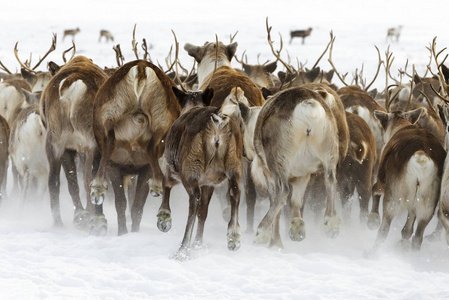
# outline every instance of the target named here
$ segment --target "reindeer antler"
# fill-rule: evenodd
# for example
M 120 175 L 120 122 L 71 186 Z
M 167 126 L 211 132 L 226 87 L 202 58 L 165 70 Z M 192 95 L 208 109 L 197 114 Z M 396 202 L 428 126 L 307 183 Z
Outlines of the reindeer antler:
M 386 85 L 385 92 L 386 98 L 385 103 L 385 107 L 388 113 L 389 110 L 390 102 L 389 88 L 392 87 L 388 85 L 388 75 L 390 71 L 391 67 L 392 64 L 394 60 L 393 53 L 389 51 L 389 47 L 388 47 L 386 52 L 385 53 L 386 57 L 386 61 L 384 62 L 386 74 Z
M 330 33 L 330 45 L 328 62 L 330 63 L 333 69 L 337 76 L 340 80 L 345 86 L 349 86 L 348 85 L 344 80 L 347 75 L 347 72 L 345 75 L 341 76 L 339 72 L 337 70 L 335 66 L 332 61 L 332 55 L 333 47 L 335 39 L 335 35 L 334 37 L 333 32 L 332 30 Z
M 113 46 L 113 50 L 115 51 L 116 55 L 116 59 L 118 67 L 121 67 L 123 64 L 124 60 L 125 60 L 120 47 L 120 44 L 115 45 L 117 46 Z
M 437 37 L 435 37 L 432 42 L 431 49 L 427 48 L 431 51 L 431 55 L 432 55 L 437 66 L 438 73 L 436 76 L 439 78 L 440 84 L 442 88 L 443 95 L 441 95 L 435 91 L 436 90 L 432 88 L 437 95 L 441 98 L 449 99 L 449 87 L 446 83 L 444 76 L 442 72 L 441 67 L 449 56 L 448 54 L 446 55 L 441 63 L 438 62 L 439 56 L 448 48 L 444 48 L 438 52 L 436 50 L 436 41 Z M 429 65 L 428 70 L 434 75 L 435 75 L 431 70 Z
M 280 38 L 280 49 L 276 51 L 274 48 L 273 43 L 271 39 L 271 33 L 272 27 L 270 27 L 268 22 L 268 18 L 267 16 L 266 20 L 267 40 L 270 46 L 272 52 L 276 59 L 282 63 L 287 70 L 287 73 L 295 74 L 295 73 L 288 64 L 283 61 L 280 56 L 280 53 L 283 47 L 283 43 L 281 35 Z
M 5 67 L 7 66 L 3 66 L 5 65 L 0 61 L 0 66 L 2 70 L 9 74 L 13 74 Z
M 73 49 L 73 52 L 71 58 L 70 57 L 69 61 L 72 60 L 75 55 L 76 51 L 76 47 L 74 42 L 72 39 L 72 44 L 73 46 L 63 52 L 62 57 L 65 64 L 67 62 L 65 56 L 66 53 Z
M 36 72 L 35 70 L 42 62 L 48 55 L 56 49 L 57 36 L 54 32 L 53 34 L 52 43 L 50 48 L 47 52 L 39 61 L 33 68 L 28 67 L 26 64 L 22 63 L 18 55 L 18 42 L 16 42 L 14 49 L 14 53 L 16 58 L 21 66 L 23 68 L 31 72 Z
M 178 59 L 179 51 L 179 41 L 178 43 L 177 38 L 175 32 L 172 30 L 171 30 L 173 34 L 175 42 L 175 58 L 171 65 L 165 73 L 167 73 L 171 71 L 176 64 Z M 172 45 L 170 49 L 169 55 L 166 60 L 167 63 L 167 61 L 169 56 L 171 60 L 172 47 L 173 49 Z M 168 66 L 168 63 L 167 64 Z

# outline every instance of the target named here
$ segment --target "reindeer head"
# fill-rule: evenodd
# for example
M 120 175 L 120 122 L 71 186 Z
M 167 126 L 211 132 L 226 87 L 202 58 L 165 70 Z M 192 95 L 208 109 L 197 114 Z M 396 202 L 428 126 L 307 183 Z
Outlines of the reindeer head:
M 277 61 L 269 64 L 259 65 L 252 65 L 246 64 L 242 62 L 243 71 L 257 84 L 262 87 L 266 88 L 275 86 L 274 77 L 275 77 L 272 73 L 276 70 L 277 66 Z
M 198 83 L 201 87 L 205 80 L 209 75 L 213 73 L 216 67 L 225 66 L 231 66 L 231 61 L 235 54 L 238 45 L 236 42 L 226 45 L 220 42 L 213 43 L 208 42 L 203 46 L 197 46 L 187 43 L 184 48 L 190 56 L 194 57 L 198 65 Z
M 395 133 L 402 128 L 412 124 L 412 123 L 405 118 L 400 111 L 391 112 L 389 113 L 377 110 L 375 110 L 374 113 L 375 118 L 380 122 L 384 135 L 383 134 L 385 144 L 389 143 L 388 142 Z M 419 108 L 411 115 L 408 117 L 415 122 L 413 124 L 417 122 L 424 111 L 424 108 Z
M 183 114 L 191 109 L 191 108 L 196 107 L 209 106 L 210 102 L 213 97 L 213 89 L 208 88 L 204 91 L 198 91 L 194 92 L 192 91 L 188 91 L 184 92 L 173 86 L 172 89 L 182 109 L 181 114 Z
M 224 62 L 221 65 L 225 64 L 230 65 L 230 62 L 234 56 L 238 45 L 237 42 L 228 45 L 224 45 L 222 42 L 218 42 L 218 50 L 217 47 L 217 43 L 207 42 L 202 46 L 196 46 L 192 44 L 188 43 L 185 44 L 184 48 L 190 56 L 194 57 L 198 64 L 200 66 L 204 59 L 207 58 L 211 60 L 215 61 L 217 55 L 217 60 Z

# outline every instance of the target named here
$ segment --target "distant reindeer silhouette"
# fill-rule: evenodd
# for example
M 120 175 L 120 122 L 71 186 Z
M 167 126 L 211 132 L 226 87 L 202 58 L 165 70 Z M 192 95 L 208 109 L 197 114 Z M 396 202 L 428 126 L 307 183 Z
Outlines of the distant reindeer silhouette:
M 294 37 L 301 37 L 302 39 L 302 44 L 304 44 L 305 40 L 305 38 L 311 34 L 312 28 L 308 28 L 307 30 L 299 30 L 291 31 L 290 34 L 291 38 L 289 43 L 291 44 L 292 41 Z
M 389 38 L 392 42 L 394 37 L 396 40 L 394 41 L 398 42 L 401 33 L 402 27 L 402 25 L 399 25 L 401 26 L 389 28 L 387 32 L 386 42 Z
M 64 30 L 63 39 L 64 42 L 66 36 L 72 36 L 72 40 L 74 40 L 76 33 L 77 35 L 80 31 L 80 29 L 78 26 L 76 29 L 72 29 Z
M 114 38 L 112 34 L 107 30 L 101 30 L 100 33 L 99 42 L 101 41 L 102 37 L 105 37 L 106 41 L 107 42 L 112 41 L 113 43 L 114 39 Z

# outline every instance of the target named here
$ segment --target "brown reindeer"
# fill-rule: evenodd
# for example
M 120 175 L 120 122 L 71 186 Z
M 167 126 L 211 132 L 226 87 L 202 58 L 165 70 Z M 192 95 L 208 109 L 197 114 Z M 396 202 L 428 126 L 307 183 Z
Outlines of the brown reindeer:
M 198 85 L 201 91 L 211 87 L 214 91 L 213 99 L 209 105 L 221 107 L 225 100 L 232 92 L 237 87 L 242 90 L 250 106 L 261 106 L 265 100 L 259 88 L 251 79 L 230 67 L 231 61 L 235 54 L 237 47 L 237 42 L 226 45 L 220 42 L 214 43 L 207 42 L 204 46 L 197 46 L 187 43 L 184 48 L 190 56 L 194 57 L 198 65 Z M 227 220 L 230 209 L 229 204 L 223 213 Z M 228 190 L 224 184 L 222 187 L 217 188 L 217 194 L 222 195 L 218 190 Z
M 10 129 L 8 124 L 5 118 L 0 115 L 0 203 L 6 196 L 6 183 L 8 166 L 9 152 L 8 150 L 9 146 Z
M 172 90 L 175 84 L 163 71 L 147 61 L 137 60 L 126 64 L 113 73 L 100 89 L 95 97 L 93 126 L 96 140 L 101 154 L 98 171 L 91 185 L 91 200 L 97 209 L 101 211 L 107 186 L 106 174 L 111 181 L 115 196 L 115 203 L 118 221 L 118 235 L 127 233 L 125 212 L 126 208 L 126 200 L 123 182 L 125 175 L 137 174 L 136 194 L 131 211 L 132 225 L 131 231 L 135 232 L 139 230 L 144 205 L 150 189 L 154 195 L 162 194 L 162 183 L 163 175 L 158 162 L 163 153 L 166 134 L 173 123 L 179 117 L 180 107 Z
M 104 37 L 106 41 L 107 42 L 111 41 L 114 42 L 114 38 L 112 34 L 107 30 L 100 30 L 100 34 L 98 42 L 101 42 L 102 37 Z
M 302 44 L 306 43 L 305 42 L 305 38 L 309 36 L 310 36 L 311 32 L 312 32 L 312 28 L 308 28 L 307 30 L 298 30 L 290 31 L 290 43 L 289 41 L 290 45 L 293 39 L 293 38 L 298 37 L 302 38 Z
M 255 128 L 254 145 L 257 154 L 252 164 L 252 175 L 256 183 L 263 186 L 268 190 L 270 202 L 270 208 L 258 227 L 255 242 L 261 244 L 267 243 L 271 240 L 270 244 L 282 247 L 279 230 L 280 210 L 286 203 L 290 204 L 292 218 L 289 233 L 292 240 L 301 241 L 305 236 L 305 224 L 302 218 L 301 211 L 303 195 L 311 174 L 323 168 L 327 195 L 327 204 L 325 214 L 325 228 L 328 235 L 334 237 L 338 235 L 340 220 L 337 215 L 335 208 L 336 178 L 336 167 L 339 160 L 339 138 L 336 120 L 325 100 L 333 96 L 323 89 L 312 90 L 300 87 L 285 90 L 278 93 L 268 100 L 260 111 Z
M 75 210 L 74 223 L 78 228 L 97 227 L 104 233 L 105 221 L 104 217 L 92 221 L 89 214 L 84 208 L 80 198 L 75 159 L 76 153 L 85 152 L 87 157 L 84 175 L 84 186 L 87 192 L 92 176 L 92 167 L 94 152 L 97 148 L 95 141 L 93 129 L 93 118 L 94 98 L 98 90 L 106 79 L 106 74 L 89 59 L 83 56 L 76 56 L 61 68 L 52 78 L 43 93 L 40 106 L 41 116 L 47 129 L 46 144 L 46 151 L 50 169 L 48 183 L 52 213 L 55 226 L 62 226 L 62 222 L 59 205 L 60 177 L 61 164 L 67 178 L 69 190 Z M 87 209 L 93 214 L 93 208 L 88 200 Z
M 446 157 L 442 179 L 441 186 L 441 191 L 439 201 L 438 214 L 438 218 L 439 222 L 436 229 L 430 236 L 426 237 L 432 240 L 439 239 L 441 236 L 441 232 L 444 227 L 446 233 L 445 236 L 447 244 L 449 245 L 449 161 L 448 157 Z M 444 123 L 446 132 L 445 143 L 446 149 L 449 149 L 449 129 L 448 125 L 449 117 L 449 108 L 447 104 L 439 107 L 440 115 Z
M 345 108 L 348 112 L 356 114 L 363 118 L 370 128 L 374 136 L 376 144 L 376 152 L 378 154 L 378 160 L 384 143 L 382 127 L 374 115 L 374 111 L 378 110 L 381 111 L 385 111 L 385 109 L 376 102 L 367 92 L 363 90 L 358 86 L 347 86 L 342 88 L 337 91 Z
M 387 237 L 392 220 L 401 210 L 408 210 L 407 220 L 402 232 L 402 238 L 406 241 L 415 233 L 412 242 L 413 250 L 419 250 L 422 243 L 424 230 L 434 214 L 438 199 L 446 152 L 433 134 L 428 131 L 410 123 L 398 112 L 388 113 L 376 110 L 375 115 L 380 122 L 385 132 L 384 136 L 386 144 L 382 154 L 376 183 L 373 188 L 373 205 L 370 220 L 379 220 L 379 204 L 381 195 L 383 194 L 383 209 L 382 222 L 378 232 L 375 248 L 381 244 Z M 414 232 L 414 225 L 417 220 L 417 226 Z
M 215 186 L 224 181 L 228 181 L 231 206 L 231 217 L 228 225 L 227 238 L 228 250 L 237 250 L 240 246 L 240 230 L 238 222 L 238 211 L 240 196 L 239 183 L 242 171 L 242 138 L 237 122 L 218 107 L 201 107 L 211 101 L 213 91 L 206 89 L 204 93 L 192 92 L 185 93 L 173 88 L 183 107 L 183 111 L 179 119 L 175 121 L 167 136 L 165 148 L 166 172 L 164 179 L 164 185 L 163 202 L 169 202 L 171 187 L 181 180 L 189 196 L 189 213 L 185 233 L 180 248 L 175 255 L 175 259 L 184 260 L 189 258 L 190 242 L 195 221 L 198 217 L 198 224 L 195 242 L 196 247 L 202 245 L 204 225 L 207 217 L 209 203 Z M 169 224 L 163 223 L 158 223 L 159 228 L 164 228 Z
M 238 44 L 235 42 L 227 46 L 220 42 L 216 43 L 207 42 L 204 46 L 197 46 L 187 43 L 184 48 L 190 56 L 194 57 L 198 65 L 198 84 L 200 90 L 204 90 L 208 87 L 214 89 L 214 97 L 211 102 L 212 106 L 220 107 L 233 88 L 240 87 L 244 92 L 250 104 L 254 106 L 259 106 L 264 103 L 264 99 L 257 85 L 251 81 L 248 77 L 242 74 L 230 67 L 231 60 L 234 56 Z
M 255 83 L 259 86 L 270 89 L 271 88 L 280 88 L 280 81 L 273 73 L 277 67 L 277 61 L 269 64 L 259 65 L 250 65 L 242 62 L 242 66 L 243 70 L 248 77 Z
M 76 29 L 72 29 L 64 30 L 63 37 L 63 41 L 64 41 L 66 36 L 71 36 L 73 41 L 75 37 L 80 31 L 80 29 L 78 26 Z
M 356 189 L 359 196 L 360 212 L 360 220 L 362 224 L 366 224 L 367 220 L 369 202 L 371 197 L 371 193 L 373 181 L 373 170 L 377 159 L 376 148 L 374 137 L 367 123 L 358 115 L 346 112 L 346 118 L 348 125 L 350 137 L 350 141 L 347 155 L 339 165 L 337 172 L 338 189 L 343 207 L 348 207 L 345 213 L 349 213 L 349 208 L 348 201 L 353 195 Z

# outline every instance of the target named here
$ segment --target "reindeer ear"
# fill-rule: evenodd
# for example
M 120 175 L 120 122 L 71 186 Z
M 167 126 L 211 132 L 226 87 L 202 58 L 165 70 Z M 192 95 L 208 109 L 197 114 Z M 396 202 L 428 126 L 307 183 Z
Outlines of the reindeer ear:
M 263 96 L 265 100 L 267 100 L 269 96 L 273 95 L 272 94 L 271 90 L 268 89 L 264 87 L 262 87 L 261 91 Z
M 441 66 L 441 67 L 443 75 L 445 82 L 448 82 L 449 78 L 449 68 L 447 68 L 444 64 L 442 65 Z
M 413 124 L 414 124 L 423 116 L 427 113 L 426 109 L 422 107 L 416 109 L 403 113 L 403 115 L 404 117 Z
M 238 44 L 239 43 L 235 42 L 231 44 L 230 44 L 226 47 L 227 51 L 227 57 L 229 61 L 231 61 L 235 54 L 237 49 Z
M 172 86 L 172 90 L 176 97 L 178 101 L 178 103 L 182 106 L 180 107 L 184 107 L 185 103 L 186 93 L 185 93 L 177 88 L 176 86 Z
M 282 81 L 280 82 L 284 82 L 286 77 L 286 72 L 280 71 L 278 73 L 278 78 Z
M 273 73 L 276 70 L 277 66 L 277 61 L 274 62 L 269 64 L 264 67 L 265 72 L 269 73 Z
M 320 72 L 321 71 L 319 67 L 317 67 L 305 73 L 306 76 L 309 81 L 312 82 L 319 76 Z
M 250 74 L 252 69 L 252 66 L 244 63 L 242 63 L 242 65 L 243 69 L 246 74 Z
M 443 123 L 446 128 L 447 124 L 447 121 L 445 115 L 445 111 L 444 113 L 445 108 L 442 105 L 438 104 L 437 103 L 438 112 L 439 116 Z
M 30 72 L 27 70 L 23 68 L 21 68 L 21 72 L 22 76 L 29 84 L 33 84 L 34 81 L 36 77 L 32 72 Z
M 188 43 L 186 43 L 184 47 L 184 48 L 190 56 L 194 57 L 197 62 L 200 63 L 204 56 L 204 51 L 203 47 L 196 46 L 192 44 Z
M 375 118 L 378 119 L 383 129 L 386 130 L 387 128 L 389 116 L 388 113 L 381 111 L 375 110 L 374 113 Z
M 422 80 L 418 75 L 415 75 L 413 78 L 414 81 L 416 85 L 417 84 L 423 81 Z
M 203 92 L 202 97 L 202 99 L 205 106 L 210 106 L 211 101 L 214 95 L 214 93 L 213 88 L 208 88 Z
M 375 99 L 376 95 L 377 97 L 378 92 L 376 88 L 370 91 L 368 91 L 368 95 L 374 99 Z
M 326 78 L 328 82 L 331 82 L 332 79 L 334 74 L 334 70 L 333 69 L 331 70 L 330 71 L 326 73 Z
M 62 67 L 58 65 L 52 61 L 50 61 L 47 66 L 48 69 L 51 75 L 54 76 L 61 68 Z

